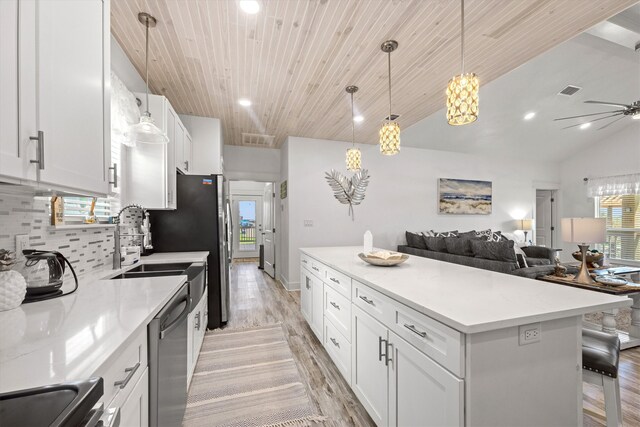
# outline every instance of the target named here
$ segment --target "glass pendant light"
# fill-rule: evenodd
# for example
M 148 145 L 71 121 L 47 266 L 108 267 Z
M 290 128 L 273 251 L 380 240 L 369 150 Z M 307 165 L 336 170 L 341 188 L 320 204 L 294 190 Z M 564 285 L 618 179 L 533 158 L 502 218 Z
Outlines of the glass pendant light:
M 397 122 L 394 121 L 391 114 L 391 61 L 390 57 L 391 53 L 397 49 L 398 43 L 394 40 L 387 40 L 381 46 L 381 50 L 388 54 L 389 102 L 389 115 L 385 120 L 379 132 L 380 152 L 384 155 L 394 155 L 398 153 L 400 149 L 400 128 Z
M 463 125 L 471 123 L 477 120 L 478 116 L 478 100 L 479 80 L 475 73 L 464 73 L 464 0 L 461 0 L 461 61 L 462 69 L 461 74 L 452 77 L 448 84 L 446 92 L 447 98 L 447 120 L 450 125 Z
M 355 132 L 354 111 L 354 107 L 353 94 L 359 90 L 357 86 L 350 85 L 345 88 L 346 92 L 350 94 L 351 98 L 351 113 L 352 135 L 352 147 L 348 149 L 346 153 L 346 160 L 347 170 L 352 171 L 359 171 L 361 168 L 361 150 L 355 147 Z
M 126 134 L 131 140 L 143 143 L 158 144 L 165 144 L 169 142 L 167 135 L 160 129 L 156 126 L 152 117 L 149 111 L 149 87 L 148 68 L 149 46 L 149 28 L 155 27 L 157 21 L 154 17 L 146 13 L 142 12 L 138 14 L 138 19 L 146 28 L 146 49 L 145 53 L 146 93 L 146 111 L 141 115 L 139 123 L 131 126 Z

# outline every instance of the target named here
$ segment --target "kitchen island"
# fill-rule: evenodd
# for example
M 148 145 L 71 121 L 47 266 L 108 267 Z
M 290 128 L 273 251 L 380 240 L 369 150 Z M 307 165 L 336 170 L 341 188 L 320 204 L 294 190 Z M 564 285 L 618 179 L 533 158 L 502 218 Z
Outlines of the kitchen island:
M 301 311 L 360 401 L 378 425 L 578 425 L 582 423 L 581 315 L 592 312 L 630 306 L 631 299 L 580 290 L 489 271 L 417 257 L 395 267 L 375 267 L 359 259 L 360 247 L 301 248 Z

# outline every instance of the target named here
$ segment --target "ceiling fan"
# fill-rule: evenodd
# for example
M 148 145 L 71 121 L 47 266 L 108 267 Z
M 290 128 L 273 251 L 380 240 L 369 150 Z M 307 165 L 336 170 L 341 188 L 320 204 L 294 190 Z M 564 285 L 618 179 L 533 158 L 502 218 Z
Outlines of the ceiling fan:
M 606 105 L 608 106 L 619 107 L 620 109 L 596 113 L 559 118 L 553 120 L 557 121 L 574 119 L 586 117 L 605 115 L 607 116 L 595 118 L 588 122 L 580 123 L 562 128 L 562 129 L 566 129 L 593 123 L 598 121 L 618 117 L 597 129 L 599 130 L 608 127 L 627 116 L 629 116 L 633 119 L 640 120 L 640 100 L 634 102 L 630 104 L 624 104 L 612 102 L 608 102 L 588 100 L 584 103 L 593 104 Z

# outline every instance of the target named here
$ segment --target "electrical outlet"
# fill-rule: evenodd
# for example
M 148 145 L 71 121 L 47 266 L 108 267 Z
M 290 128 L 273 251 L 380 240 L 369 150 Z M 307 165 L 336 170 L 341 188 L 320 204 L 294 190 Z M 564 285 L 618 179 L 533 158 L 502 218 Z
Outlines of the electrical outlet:
M 305 220 L 304 221 L 304 226 L 307 227 L 313 227 L 313 220 L 307 219 Z
M 541 341 L 541 327 L 540 323 L 535 323 L 533 324 L 523 325 L 519 326 L 519 345 L 525 345 Z
M 25 234 L 26 235 L 16 235 L 15 237 L 16 253 L 18 257 L 22 257 L 22 252 L 23 250 L 28 248 L 29 244 L 29 235 Z

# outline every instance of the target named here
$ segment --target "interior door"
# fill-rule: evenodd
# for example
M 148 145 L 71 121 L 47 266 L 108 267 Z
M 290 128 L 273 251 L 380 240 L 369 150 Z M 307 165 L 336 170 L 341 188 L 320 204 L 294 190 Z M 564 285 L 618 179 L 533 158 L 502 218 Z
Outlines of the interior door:
M 275 233 L 274 211 L 275 202 L 274 183 L 266 183 L 263 196 L 263 226 L 262 237 L 264 248 L 264 272 L 273 278 L 275 278 Z
M 554 243 L 553 238 L 553 190 L 536 190 L 536 230 L 535 243 L 540 246 L 553 247 Z
M 257 258 L 259 255 L 259 248 L 262 241 L 262 211 L 263 205 L 262 196 L 252 196 L 238 195 L 232 197 L 232 210 L 234 229 L 234 249 L 233 254 L 234 258 Z

